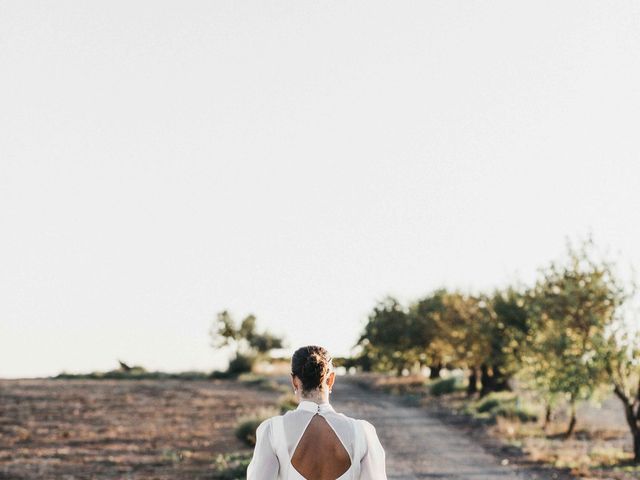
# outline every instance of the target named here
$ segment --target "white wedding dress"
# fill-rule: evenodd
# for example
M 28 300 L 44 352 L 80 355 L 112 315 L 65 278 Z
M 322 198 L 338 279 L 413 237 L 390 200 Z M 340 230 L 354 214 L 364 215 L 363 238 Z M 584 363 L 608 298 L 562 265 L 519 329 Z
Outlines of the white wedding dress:
M 308 426 L 315 415 L 321 415 L 339 439 L 349 456 L 351 463 L 349 467 L 337 480 L 386 480 L 385 465 L 385 453 L 373 426 L 365 420 L 353 419 L 335 411 L 329 403 L 318 404 L 307 400 L 302 400 L 296 409 L 285 414 L 269 418 L 260 424 L 256 433 L 256 444 L 253 456 L 247 471 L 247 480 L 306 480 L 290 462 Z M 321 456 L 323 452 L 317 452 Z

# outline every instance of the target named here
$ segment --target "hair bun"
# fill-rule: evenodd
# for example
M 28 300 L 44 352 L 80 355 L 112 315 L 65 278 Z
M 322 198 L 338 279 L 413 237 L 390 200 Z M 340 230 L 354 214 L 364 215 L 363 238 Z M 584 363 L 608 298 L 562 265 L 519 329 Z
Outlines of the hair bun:
M 295 352 L 292 358 L 292 374 L 298 377 L 302 382 L 304 391 L 314 390 L 321 387 L 329 370 L 330 362 L 330 357 L 326 349 L 316 346 L 307 346 L 299 349 Z
M 315 376 L 319 377 L 321 374 L 323 369 L 322 360 L 317 353 L 313 352 L 308 357 L 303 367 L 304 374 L 311 376 Z

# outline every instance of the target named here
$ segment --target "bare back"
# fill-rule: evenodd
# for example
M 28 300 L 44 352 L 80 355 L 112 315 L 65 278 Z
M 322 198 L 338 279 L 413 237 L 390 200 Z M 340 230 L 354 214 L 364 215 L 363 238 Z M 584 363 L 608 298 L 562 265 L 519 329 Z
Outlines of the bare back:
M 316 414 L 312 417 L 299 442 L 291 459 L 292 466 L 307 480 L 336 480 L 345 473 L 351 467 L 351 460 L 346 449 L 332 428 L 321 415 Z

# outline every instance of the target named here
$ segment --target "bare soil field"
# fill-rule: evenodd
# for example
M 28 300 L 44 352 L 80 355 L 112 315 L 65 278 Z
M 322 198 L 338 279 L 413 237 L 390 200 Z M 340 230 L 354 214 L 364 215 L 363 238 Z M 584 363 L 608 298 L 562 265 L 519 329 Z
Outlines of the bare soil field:
M 249 450 L 233 434 L 237 417 L 274 404 L 279 394 L 249 387 L 238 382 L 219 380 L 203 381 L 167 380 L 76 380 L 30 379 L 26 380 L 0 380 L 0 479 L 173 479 L 180 478 L 199 479 L 212 479 L 212 464 L 217 454 Z

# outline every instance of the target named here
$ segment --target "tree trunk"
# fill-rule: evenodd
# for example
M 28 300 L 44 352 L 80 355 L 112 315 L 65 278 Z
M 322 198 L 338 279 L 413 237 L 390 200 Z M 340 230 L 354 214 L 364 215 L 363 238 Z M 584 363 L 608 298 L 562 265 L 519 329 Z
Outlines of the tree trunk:
M 493 378 L 489 373 L 489 369 L 486 364 L 482 364 L 480 368 L 481 372 L 480 383 L 481 381 L 481 388 L 480 397 L 483 397 L 494 390 L 493 387 Z
M 543 428 L 547 427 L 551 420 L 552 414 L 552 409 L 551 402 L 547 402 L 545 409 L 545 419 Z
M 370 357 L 365 355 L 365 356 L 360 357 L 359 364 L 363 372 L 371 372 L 372 370 L 372 362 Z
M 567 431 L 566 430 L 565 436 L 566 438 L 570 438 L 573 434 L 574 433 L 577 420 L 576 417 L 576 411 L 575 400 L 572 398 L 570 402 L 570 419 Z
M 633 438 L 634 448 L 634 463 L 640 463 L 640 409 L 634 412 L 634 406 L 630 398 L 628 398 L 624 392 L 616 385 L 614 388 L 614 393 L 616 394 L 623 404 L 625 412 L 625 416 L 631 433 Z
M 467 389 L 467 396 L 471 396 L 477 392 L 477 379 L 478 381 L 477 369 L 474 367 L 470 369 L 469 382 Z
M 492 379 L 493 387 L 493 391 L 503 391 L 510 390 L 509 379 L 500 368 L 499 366 L 492 366 L 493 376 L 493 381 Z
M 435 379 L 440 378 L 440 373 L 442 368 L 442 364 L 443 363 L 439 362 L 436 364 L 434 364 L 429 367 L 430 369 L 429 378 L 431 379 Z

